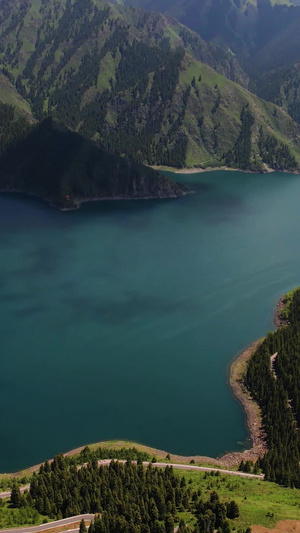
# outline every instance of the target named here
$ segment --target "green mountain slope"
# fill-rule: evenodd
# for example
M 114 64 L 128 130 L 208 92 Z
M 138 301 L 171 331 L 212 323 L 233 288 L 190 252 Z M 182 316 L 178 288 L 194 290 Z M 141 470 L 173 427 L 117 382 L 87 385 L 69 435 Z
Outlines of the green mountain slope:
M 157 10 L 176 17 L 183 23 L 197 32 L 208 41 L 217 43 L 226 49 L 230 47 L 235 53 L 238 60 L 250 78 L 249 88 L 258 95 L 283 107 L 291 116 L 295 120 L 299 120 L 298 67 L 300 60 L 300 2 L 260 0 L 166 0 L 162 2 L 157 0 L 123 0 L 128 4 L 136 5 L 148 10 Z
M 0 160 L 0 188 L 7 191 L 14 190 L 38 195 L 55 205 L 69 209 L 76 207 L 82 201 L 105 198 L 114 199 L 164 198 L 181 196 L 187 192 L 187 188 L 161 175 L 152 169 L 120 157 L 109 154 L 81 136 L 49 118 L 43 121 L 38 125 L 24 132 L 20 127 L 19 122 L 5 121 L 16 131 L 24 133 L 8 140 L 7 146 Z M 9 109 L 2 106 L 2 118 Z M 6 135 L 7 127 L 1 136 Z
M 295 169 L 298 165 L 300 151 L 299 128 L 283 111 L 254 96 L 241 86 L 248 81 L 233 55 L 203 41 L 200 37 L 172 19 L 157 14 L 95 0 L 50 0 L 46 2 L 39 0 L 0 0 L 0 59 L 3 73 L 21 99 L 22 105 L 29 105 L 35 118 L 51 115 L 91 139 L 110 152 L 126 156 L 147 165 L 165 165 L 177 167 L 221 165 L 225 163 L 241 168 L 262 170 L 265 163 L 274 168 Z M 247 160 L 240 161 L 237 148 L 243 134 L 241 116 L 246 105 L 254 118 L 248 135 Z M 261 147 L 262 139 L 270 135 L 285 157 L 266 157 L 266 150 Z
M 273 102 L 283 108 L 292 117 L 295 122 L 300 123 L 300 64 L 298 62 L 290 68 L 279 69 L 274 72 L 268 72 L 264 74 L 254 82 L 254 91 L 263 98 Z
M 205 40 L 214 42 L 225 48 L 230 47 L 236 54 L 242 65 L 251 76 L 260 76 L 267 71 L 280 68 L 285 68 L 300 61 L 300 8 L 299 3 L 286 1 L 258 0 L 166 0 L 124 0 L 129 5 L 134 5 L 150 11 L 161 11 L 166 14 L 175 17 L 190 28 L 198 32 Z

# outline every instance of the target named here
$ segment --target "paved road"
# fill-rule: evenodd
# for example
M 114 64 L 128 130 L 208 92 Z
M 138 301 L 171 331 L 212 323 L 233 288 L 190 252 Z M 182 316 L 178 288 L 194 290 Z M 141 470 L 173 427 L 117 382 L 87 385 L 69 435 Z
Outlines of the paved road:
M 260 479 L 264 479 L 264 475 L 262 474 L 259 475 L 248 473 L 217 468 L 208 467 L 204 467 L 188 464 L 183 464 L 164 462 L 151 463 L 153 467 L 160 467 L 165 468 L 163 467 L 171 466 L 175 469 L 184 470 L 189 470 L 207 472 L 220 472 L 220 474 L 224 474 L 237 476 L 242 477 Z M 103 460 L 98 462 L 99 465 L 107 465 L 112 461 L 109 459 L 107 460 Z M 143 462 L 143 464 L 146 468 L 149 464 L 149 462 Z M 119 460 L 119 462 L 123 463 L 127 462 L 124 460 Z M 1 498 L 1 492 L 0 495 Z
M 18 528 L 9 529 L 1 530 L 0 531 L 5 531 L 5 533 L 37 533 L 43 531 L 50 530 L 48 529 L 58 528 L 63 526 L 75 524 L 79 522 L 83 519 L 88 522 L 94 519 L 94 514 L 84 514 L 76 516 L 67 518 L 53 522 L 50 522 L 46 524 L 42 524 L 38 526 L 33 526 Z M 71 530 L 74 531 L 76 530 Z
M 0 495 L 0 499 L 3 499 L 10 498 L 11 492 L 12 491 L 8 491 L 4 492 L 1 492 Z M 20 486 L 20 491 L 22 494 L 25 490 L 29 490 L 30 489 L 30 485 L 28 484 L 29 485 L 25 485 L 21 487 Z
M 208 467 L 204 467 L 193 465 L 189 465 L 165 462 L 159 462 L 155 463 L 151 463 L 153 467 L 162 467 L 171 466 L 175 469 L 184 470 L 198 471 L 207 472 L 220 472 L 220 474 L 224 474 L 237 476 L 242 477 L 260 479 L 264 479 L 264 474 L 258 475 L 236 471 L 227 470 L 223 469 Z M 0 493 L 0 499 L 4 499 L 9 498 L 11 493 L 10 491 Z M 98 461 L 98 465 L 110 465 L 111 459 Z M 23 492 L 30 489 L 30 485 L 25 485 L 19 488 L 21 492 Z M 143 462 L 143 465 L 147 467 L 149 464 L 149 462 Z M 119 460 L 119 462 L 123 463 L 127 462 L 124 460 Z M 85 464 L 81 466 L 87 466 Z
M 258 475 L 241 472 L 209 467 L 202 467 L 194 465 L 173 464 L 171 463 L 153 463 L 153 466 L 160 467 L 172 466 L 174 469 L 187 470 L 193 470 L 205 472 L 220 472 L 220 474 L 224 474 L 238 476 L 242 477 L 260 479 L 264 479 L 264 474 Z M 143 464 L 148 466 L 149 462 L 143 463 Z

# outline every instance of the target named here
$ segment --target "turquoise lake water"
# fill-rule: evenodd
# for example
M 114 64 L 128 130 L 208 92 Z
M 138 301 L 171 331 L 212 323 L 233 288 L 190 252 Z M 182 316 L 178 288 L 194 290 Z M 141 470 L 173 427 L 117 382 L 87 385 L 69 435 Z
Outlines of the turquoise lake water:
M 277 298 L 300 283 L 300 176 L 279 174 L 259 175 L 236 172 L 214 172 L 177 177 L 190 184 L 195 193 L 176 200 L 104 202 L 83 205 L 78 212 L 61 213 L 36 199 L 15 195 L 0 195 L 0 349 L 1 353 L 0 392 L 0 472 L 15 471 L 82 444 L 111 439 L 128 439 L 148 444 L 174 453 L 216 456 L 226 451 L 242 449 L 248 437 L 243 410 L 228 388 L 228 371 L 231 362 L 238 352 L 272 328 L 272 318 Z

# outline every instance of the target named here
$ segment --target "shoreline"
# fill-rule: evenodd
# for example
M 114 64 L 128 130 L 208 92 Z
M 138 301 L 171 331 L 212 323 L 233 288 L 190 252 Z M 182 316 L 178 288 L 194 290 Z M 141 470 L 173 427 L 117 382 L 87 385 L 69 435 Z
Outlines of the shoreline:
M 266 165 L 265 169 L 256 171 L 252 170 L 247 170 L 235 168 L 227 167 L 228 166 L 210 167 L 205 168 L 203 167 L 189 167 L 191 168 L 186 167 L 179 169 L 175 167 L 157 166 L 153 165 L 152 168 L 158 171 L 166 171 L 171 172 L 175 174 L 181 174 L 185 175 L 217 171 L 240 172 L 247 174 L 268 174 L 277 172 L 294 175 L 300 175 L 300 169 L 292 171 L 290 170 L 276 170 L 271 168 Z
M 246 417 L 246 422 L 249 432 L 252 445 L 250 449 L 245 450 L 242 452 L 230 452 L 220 457 L 220 460 L 228 460 L 234 466 L 238 460 L 251 460 L 255 461 L 267 451 L 266 436 L 262 427 L 262 422 L 261 411 L 258 405 L 252 398 L 250 393 L 244 384 L 244 380 L 247 364 L 256 349 L 263 340 L 263 338 L 252 342 L 249 347 L 242 351 L 232 363 L 230 367 L 229 376 L 229 385 L 236 399 L 242 404 Z M 275 310 L 273 316 L 273 323 L 276 329 L 286 326 L 290 321 L 281 317 L 281 313 L 286 303 L 286 295 L 282 295 L 279 299 L 276 304 Z
M 246 424 L 248 428 L 251 444 L 251 448 L 246 449 L 242 452 L 228 452 L 219 459 L 235 467 L 241 460 L 247 461 L 248 460 L 255 461 L 267 451 L 266 441 L 266 437 L 262 427 L 262 418 L 260 408 L 251 396 L 251 394 L 244 384 L 244 379 L 248 362 L 255 351 L 264 339 L 262 338 L 250 344 L 246 349 L 241 352 L 231 365 L 229 375 L 229 384 L 233 394 L 242 406 L 246 417 Z
M 284 307 L 285 307 L 286 303 L 286 295 L 282 296 L 281 296 L 277 302 L 274 314 L 273 320 L 274 326 L 275 324 L 276 329 L 283 327 L 289 324 L 289 320 L 281 317 L 281 312 Z
M 22 195 L 35 197 L 46 203 L 48 205 L 62 212 L 76 211 L 76 210 L 80 209 L 81 204 L 88 203 L 106 201 L 124 201 L 155 200 L 159 200 L 174 199 L 183 197 L 194 192 L 189 190 L 183 191 L 180 195 L 156 196 L 131 197 L 125 196 L 101 197 L 77 198 L 73 200 L 73 204 L 68 207 L 64 207 L 58 204 L 53 203 L 50 199 L 45 198 L 37 193 L 30 192 L 14 189 L 0 189 L 0 193 L 8 194 L 12 194 L 16 193 Z

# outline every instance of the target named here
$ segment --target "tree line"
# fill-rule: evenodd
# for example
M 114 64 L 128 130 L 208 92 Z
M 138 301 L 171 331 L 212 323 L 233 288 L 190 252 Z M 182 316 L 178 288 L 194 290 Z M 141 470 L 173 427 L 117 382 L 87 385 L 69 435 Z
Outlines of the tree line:
M 16 507 L 27 506 L 50 518 L 55 519 L 86 513 L 96 513 L 95 521 L 90 524 L 89 533 L 174 533 L 175 522 L 179 523 L 179 532 L 188 531 L 184 521 L 180 517 L 180 513 L 189 513 L 195 517 L 195 526 L 188 530 L 195 533 L 229 533 L 231 529 L 231 521 L 239 516 L 239 509 L 235 501 L 221 502 L 217 493 L 213 490 L 208 497 L 203 498 L 200 489 L 194 491 L 185 478 L 175 474 L 171 466 L 163 469 L 155 468 L 151 463 L 144 469 L 140 457 L 135 465 L 129 458 L 124 464 L 113 460 L 109 466 L 98 465 L 94 456 L 82 469 L 70 463 L 70 459 L 60 454 L 51 463 L 47 462 L 41 466 L 39 472 L 33 475 L 30 485 L 30 491 L 26 494 L 20 494 L 18 487 L 14 486 L 11 495 L 12 505 Z M 86 448 L 81 455 L 86 458 L 91 452 Z M 111 453 L 116 454 L 118 450 L 111 450 Z

